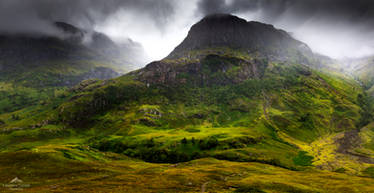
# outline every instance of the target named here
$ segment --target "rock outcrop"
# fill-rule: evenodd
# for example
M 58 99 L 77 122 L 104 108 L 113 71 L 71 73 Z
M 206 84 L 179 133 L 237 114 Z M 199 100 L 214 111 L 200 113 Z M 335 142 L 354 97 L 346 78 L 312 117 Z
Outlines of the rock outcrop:
M 148 84 L 164 84 L 175 85 L 188 83 L 197 86 L 223 85 L 240 83 L 250 78 L 261 78 L 268 64 L 266 60 L 245 60 L 232 57 L 228 57 L 216 55 L 207 55 L 197 62 L 193 62 L 182 65 L 177 65 L 174 63 L 169 63 L 166 61 L 160 61 L 152 62 L 143 69 L 139 71 L 134 72 L 139 80 Z

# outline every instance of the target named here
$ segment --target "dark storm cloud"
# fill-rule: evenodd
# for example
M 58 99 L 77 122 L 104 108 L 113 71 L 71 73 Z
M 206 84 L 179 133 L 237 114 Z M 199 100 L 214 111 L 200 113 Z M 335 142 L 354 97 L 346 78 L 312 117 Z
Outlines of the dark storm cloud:
M 296 38 L 305 42 L 314 50 L 333 57 L 356 56 L 374 54 L 374 0 L 0 0 L 0 33 L 34 33 L 53 35 L 60 35 L 58 31 L 50 24 L 54 21 L 64 21 L 83 28 L 99 30 L 120 41 L 124 37 L 129 37 L 143 44 L 150 53 L 166 56 L 185 36 L 190 26 L 207 14 L 216 13 L 231 13 L 249 20 L 257 20 L 261 22 L 269 23 L 292 33 Z
M 120 9 L 129 10 L 136 12 L 140 15 L 151 18 L 158 25 L 162 26 L 166 24 L 170 16 L 174 14 L 173 9 L 174 4 L 173 1 L 165 0 L 159 0 L 155 1 L 151 0 L 32 0 L 28 1 L 20 0 L 0 0 L 0 31 L 13 33 L 18 32 L 38 32 L 53 33 L 53 29 L 48 24 L 54 21 L 65 21 L 82 27 L 89 28 L 99 22 L 103 21 Z
M 370 21 L 367 19 L 374 19 L 374 1 L 370 0 L 200 0 L 198 4 L 198 13 L 204 15 L 215 13 L 240 13 L 252 11 L 261 11 L 264 19 L 270 22 L 273 22 L 281 18 L 284 14 L 288 14 L 294 16 L 296 20 L 301 21 L 301 22 L 317 15 L 317 14 L 325 19 L 332 20 L 343 20 L 346 22 L 357 22 L 361 23 Z

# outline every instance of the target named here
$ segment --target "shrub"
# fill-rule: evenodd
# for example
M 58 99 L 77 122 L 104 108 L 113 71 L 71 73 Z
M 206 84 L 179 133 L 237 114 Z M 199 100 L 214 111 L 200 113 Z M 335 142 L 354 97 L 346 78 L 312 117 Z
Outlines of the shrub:
M 209 150 L 217 147 L 219 144 L 218 140 L 214 137 L 210 137 L 206 140 L 200 140 L 199 142 L 199 146 L 201 150 Z
M 314 157 L 312 156 L 307 155 L 307 152 L 303 151 L 300 151 L 297 156 L 293 158 L 293 161 L 295 165 L 306 166 L 310 166 L 312 165 L 312 161 Z
M 181 143 L 184 145 L 188 143 L 186 142 L 188 142 L 186 138 L 183 138 L 181 141 Z
M 228 147 L 236 149 L 237 148 L 243 148 L 249 145 L 257 144 L 261 139 L 257 139 L 244 136 L 246 137 L 239 137 L 231 139 L 224 141 L 228 146 Z
M 341 173 L 345 173 L 346 171 L 346 169 L 344 168 L 339 168 L 335 170 L 334 171 L 334 172 Z
M 367 168 L 363 171 L 363 173 L 364 175 L 370 177 L 374 178 L 374 167 L 369 167 Z
M 11 117 L 13 121 L 14 120 L 17 121 L 15 120 L 20 120 L 20 117 L 18 115 L 14 114 L 13 113 Z

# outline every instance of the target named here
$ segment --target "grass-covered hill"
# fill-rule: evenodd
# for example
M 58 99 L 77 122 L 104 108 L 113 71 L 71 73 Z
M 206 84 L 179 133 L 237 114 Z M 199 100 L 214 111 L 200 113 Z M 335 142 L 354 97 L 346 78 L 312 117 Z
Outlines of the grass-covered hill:
M 41 35 L 19 34 L 6 34 L 0 35 L 0 113 L 7 112 L 11 112 L 27 106 L 34 105 L 45 101 L 49 98 L 58 96 L 65 88 L 73 86 L 86 79 L 105 79 L 117 77 L 121 74 L 135 69 L 136 65 L 140 65 L 141 58 L 135 59 L 142 55 L 142 51 L 138 44 L 133 42 L 126 45 L 117 45 L 105 35 L 97 32 L 90 33 L 66 23 L 61 22 L 57 22 L 53 25 L 60 31 L 59 37 Z M 123 52 L 133 53 L 133 59 L 131 59 Z M 134 52 L 138 52 L 137 56 Z
M 247 48 L 221 45 L 184 51 L 182 55 L 151 63 L 144 68 L 111 80 L 91 80 L 85 81 L 62 93 L 56 98 L 45 103 L 15 112 L 0 115 L 0 172 L 0 181 L 10 180 L 16 176 L 32 184 L 26 191 L 37 192 L 59 191 L 92 192 L 211 192 L 374 192 L 374 171 L 374 148 L 372 141 L 373 133 L 371 101 L 360 84 L 348 75 L 314 69 L 316 60 L 296 49 L 284 56 L 285 52 L 270 53 L 268 58 L 266 53 L 248 52 Z M 208 24 L 212 16 L 202 20 Z

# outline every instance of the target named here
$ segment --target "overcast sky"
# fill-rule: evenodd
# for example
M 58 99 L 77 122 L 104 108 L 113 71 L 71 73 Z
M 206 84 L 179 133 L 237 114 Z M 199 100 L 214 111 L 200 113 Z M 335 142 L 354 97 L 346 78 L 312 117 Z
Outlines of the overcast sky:
M 38 33 L 51 35 L 57 33 L 54 28 L 50 25 L 51 21 L 65 21 L 83 28 L 96 30 L 106 34 L 116 41 L 123 41 L 129 38 L 142 44 L 146 51 L 154 60 L 163 58 L 179 44 L 187 34 L 190 27 L 204 16 L 213 13 L 231 13 L 249 20 L 255 20 L 272 24 L 289 32 L 296 38 L 306 43 L 315 51 L 335 58 L 348 57 L 359 57 L 374 54 L 374 1 L 370 0 L 26 0 L 0 0 L 0 33 Z

